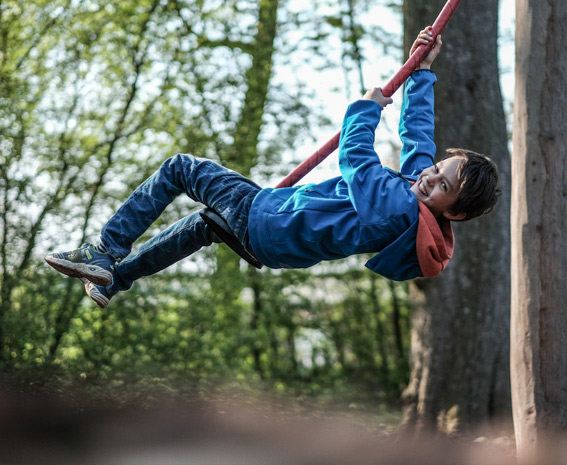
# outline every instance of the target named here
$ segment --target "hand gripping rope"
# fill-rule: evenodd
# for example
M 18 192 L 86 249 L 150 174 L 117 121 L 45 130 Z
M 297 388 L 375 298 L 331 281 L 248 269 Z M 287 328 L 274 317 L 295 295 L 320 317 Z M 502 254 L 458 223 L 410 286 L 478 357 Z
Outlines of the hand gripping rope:
M 401 86 L 427 55 L 435 42 L 435 38 L 442 32 L 458 6 L 461 0 L 448 0 L 432 26 L 434 40 L 428 45 L 421 44 L 400 69 L 382 89 L 382 94 L 386 97 L 391 97 L 400 86 Z M 319 164 L 339 146 L 340 131 L 324 145 L 303 162 L 282 180 L 275 188 L 291 187 Z

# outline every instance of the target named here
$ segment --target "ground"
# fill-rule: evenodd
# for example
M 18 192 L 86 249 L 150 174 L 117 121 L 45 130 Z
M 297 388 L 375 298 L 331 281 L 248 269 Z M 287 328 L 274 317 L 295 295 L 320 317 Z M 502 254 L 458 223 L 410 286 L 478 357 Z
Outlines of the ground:
M 77 464 L 174 465 L 223 465 L 386 464 L 428 464 L 515 465 L 513 441 L 508 438 L 479 437 L 474 440 L 430 438 L 419 441 L 395 437 L 394 430 L 400 415 L 381 409 L 374 411 L 355 405 L 323 405 L 300 399 L 292 402 L 249 393 L 225 390 L 203 396 L 157 396 L 148 401 L 148 396 L 128 402 L 103 401 L 84 396 L 81 390 L 52 392 L 0 390 L 0 463 L 56 465 Z

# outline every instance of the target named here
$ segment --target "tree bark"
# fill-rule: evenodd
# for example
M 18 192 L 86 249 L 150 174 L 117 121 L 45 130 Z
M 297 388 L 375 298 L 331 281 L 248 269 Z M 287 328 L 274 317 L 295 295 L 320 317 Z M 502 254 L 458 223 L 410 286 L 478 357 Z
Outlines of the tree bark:
M 499 167 L 503 192 L 497 207 L 489 216 L 453 225 L 456 238 L 455 254 L 448 268 L 438 278 L 414 281 L 410 287 L 413 309 L 412 334 L 412 365 L 410 382 L 403 396 L 406 406 L 403 425 L 408 431 L 439 430 L 447 433 L 462 432 L 492 423 L 499 416 L 509 414 L 509 309 L 510 303 L 509 252 L 509 157 L 497 59 L 498 3 L 493 0 L 478 0 L 474 2 L 462 2 L 443 34 L 443 50 L 433 66 L 439 81 L 436 85 L 436 130 L 437 158 L 443 157 L 447 147 L 461 147 L 489 155 Z M 404 0 L 405 39 L 406 54 L 420 29 L 432 23 L 444 5 L 444 1 Z
M 564 463 L 567 456 L 567 316 L 565 309 L 567 290 L 564 279 L 567 274 L 567 250 L 564 236 L 567 229 L 567 160 L 564 154 L 567 143 L 565 102 L 567 98 L 567 58 L 564 51 L 565 34 L 567 29 L 567 4 L 562 0 L 539 2 L 532 0 L 516 0 L 516 76 L 512 175 L 514 179 L 512 195 L 512 286 L 511 370 L 513 413 L 518 453 L 522 463 Z M 550 443 L 558 433 L 563 439 Z

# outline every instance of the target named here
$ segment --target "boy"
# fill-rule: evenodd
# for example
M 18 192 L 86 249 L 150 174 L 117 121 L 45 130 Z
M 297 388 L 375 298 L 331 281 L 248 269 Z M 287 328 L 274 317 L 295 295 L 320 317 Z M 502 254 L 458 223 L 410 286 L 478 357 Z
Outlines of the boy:
M 436 78 L 429 68 L 443 46 L 439 35 L 432 49 L 406 83 L 400 125 L 402 144 L 401 173 L 383 167 L 372 145 L 382 109 L 393 100 L 385 97 L 378 88 L 368 91 L 363 98 L 350 105 L 343 122 L 340 140 L 339 163 L 341 176 L 316 184 L 277 189 L 262 189 L 252 181 L 211 161 L 180 154 L 165 161 L 156 173 L 139 186 L 102 229 L 100 245 L 87 244 L 75 251 L 48 255 L 45 260 L 60 272 L 81 279 L 89 296 L 103 308 L 118 291 L 129 289 L 136 279 L 153 274 L 190 255 L 202 247 L 221 240 L 198 213 L 183 218 L 141 246 L 136 254 L 130 254 L 132 245 L 181 192 L 211 208 L 224 221 L 245 251 L 270 268 L 309 267 L 323 260 L 339 259 L 354 254 L 379 252 L 365 266 L 391 279 L 404 280 L 422 276 L 433 277 L 444 269 L 452 255 L 454 243 L 450 221 L 468 220 L 489 212 L 495 204 L 499 194 L 497 169 L 493 162 L 481 155 L 461 149 L 450 149 L 445 159 L 435 164 L 433 89 Z M 431 26 L 420 32 L 411 49 L 433 41 Z

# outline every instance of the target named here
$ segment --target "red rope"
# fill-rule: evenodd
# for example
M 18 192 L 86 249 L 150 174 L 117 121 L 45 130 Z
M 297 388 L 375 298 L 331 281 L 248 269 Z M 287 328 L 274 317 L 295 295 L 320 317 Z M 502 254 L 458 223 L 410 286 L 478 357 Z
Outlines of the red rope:
M 291 187 L 319 164 L 329 155 L 336 150 L 339 144 L 340 134 L 340 130 L 324 145 L 298 166 L 279 183 L 275 188 Z M 406 80 L 417 67 L 422 60 L 426 57 L 435 41 L 434 40 L 428 45 L 420 45 L 399 70 L 382 89 L 383 95 L 390 98 Z M 448 0 L 432 26 L 434 39 L 442 32 L 458 6 L 461 0 Z

